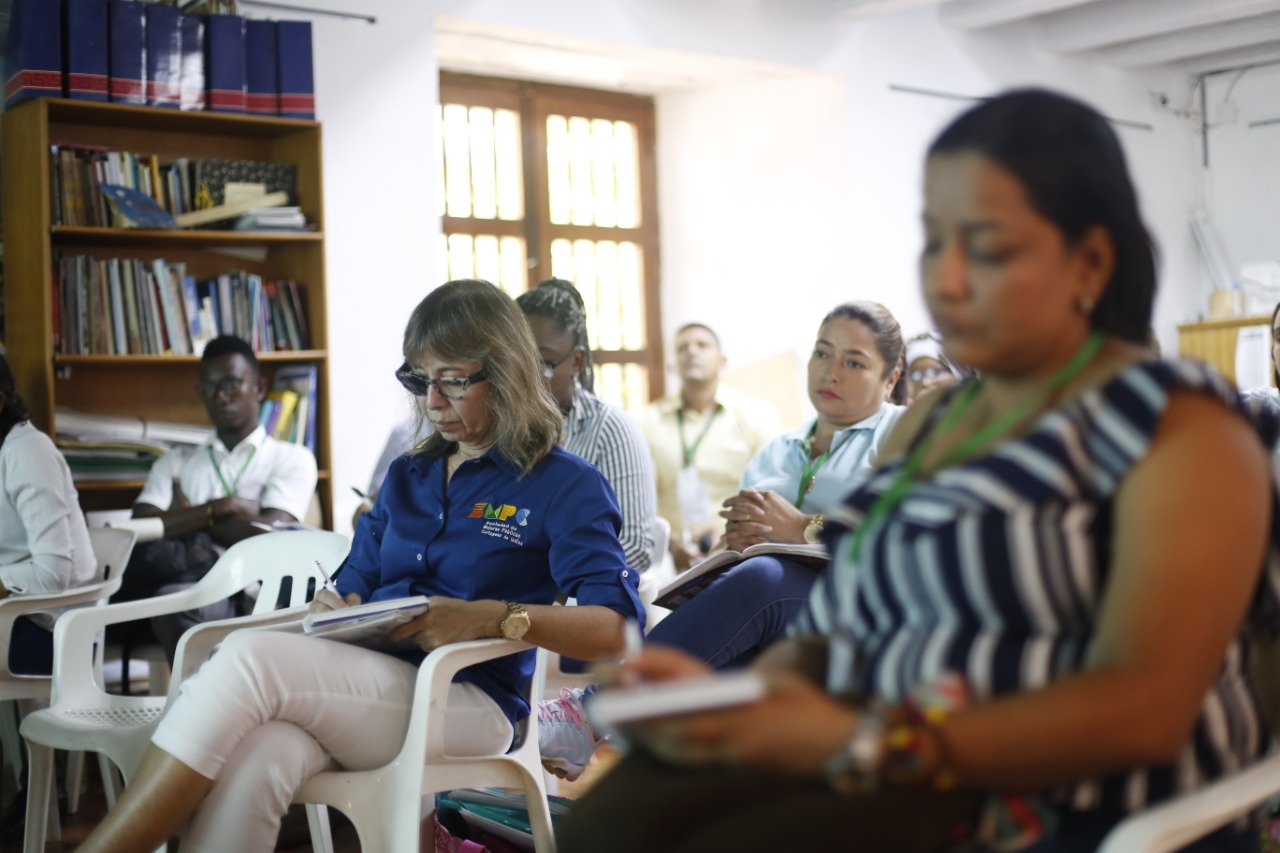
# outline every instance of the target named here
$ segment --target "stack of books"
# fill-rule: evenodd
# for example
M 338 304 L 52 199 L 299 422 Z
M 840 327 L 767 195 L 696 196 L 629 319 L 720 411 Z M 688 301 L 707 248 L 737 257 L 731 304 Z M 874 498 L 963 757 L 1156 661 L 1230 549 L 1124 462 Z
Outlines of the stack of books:
M 303 231 L 314 230 L 314 226 L 307 223 L 306 219 L 300 208 L 295 206 L 251 209 L 237 219 L 232 227 L 236 230 L 255 231 Z
M 311 348 L 304 287 L 291 280 L 265 281 L 261 276 L 237 270 L 204 281 L 187 274 L 185 263 L 155 259 L 102 258 L 80 255 L 62 255 L 57 259 L 58 285 L 54 292 L 53 318 L 56 353 L 67 355 L 200 355 L 207 341 L 225 333 L 241 337 L 259 352 L 304 350 Z
M 91 414 L 58 407 L 55 414 L 56 432 L 55 441 L 66 459 L 75 482 L 131 482 L 145 479 L 154 461 L 177 445 L 200 445 L 212 435 L 212 428 L 204 426 Z

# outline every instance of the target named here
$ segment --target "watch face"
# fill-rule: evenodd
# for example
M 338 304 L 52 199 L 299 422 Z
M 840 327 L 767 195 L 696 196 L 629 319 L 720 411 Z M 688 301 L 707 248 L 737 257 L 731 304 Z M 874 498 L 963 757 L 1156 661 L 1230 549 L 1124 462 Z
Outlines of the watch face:
M 510 612 L 502 624 L 502 631 L 505 638 L 512 640 L 522 639 L 530 627 L 530 617 L 526 611 L 521 609 Z
M 822 525 L 814 523 L 810 523 L 805 528 L 803 532 L 804 541 L 809 544 L 817 544 L 821 541 Z

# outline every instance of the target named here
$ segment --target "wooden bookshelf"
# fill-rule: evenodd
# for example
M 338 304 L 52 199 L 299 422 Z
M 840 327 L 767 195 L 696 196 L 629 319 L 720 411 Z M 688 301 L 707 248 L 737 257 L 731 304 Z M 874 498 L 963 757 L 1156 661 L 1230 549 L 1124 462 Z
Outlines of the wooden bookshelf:
M 1178 325 L 1178 344 L 1180 356 L 1204 360 L 1232 382 L 1236 382 L 1236 349 L 1239 330 L 1246 327 L 1259 326 L 1270 327 L 1271 317 L 1265 316 L 1217 319 Z
M 36 426 L 52 435 L 56 430 L 55 409 L 60 406 L 93 413 L 207 424 L 207 415 L 196 393 L 197 357 L 157 356 L 62 355 L 55 352 L 53 301 L 56 276 L 55 253 L 80 254 L 99 258 L 130 257 L 184 262 L 189 273 L 203 279 L 238 268 L 271 279 L 293 279 L 305 285 L 307 318 L 312 350 L 260 353 L 268 384 L 278 367 L 308 361 L 318 365 L 316 460 L 322 472 L 318 487 L 324 526 L 333 527 L 329 416 L 326 294 L 320 124 L 310 121 L 129 106 L 57 99 L 37 99 L 4 112 L 2 133 L 3 231 L 5 250 L 5 305 L 8 357 Z M 163 162 L 177 157 L 285 161 L 296 166 L 298 203 L 316 232 L 167 231 L 51 226 L 49 145 L 78 145 L 159 155 Z M 135 481 L 78 483 L 86 509 L 130 507 L 142 484 Z

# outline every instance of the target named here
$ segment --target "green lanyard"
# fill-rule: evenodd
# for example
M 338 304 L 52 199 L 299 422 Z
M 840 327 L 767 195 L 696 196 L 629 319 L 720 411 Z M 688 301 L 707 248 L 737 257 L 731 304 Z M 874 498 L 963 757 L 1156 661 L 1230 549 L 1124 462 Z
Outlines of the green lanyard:
M 916 475 L 937 433 L 951 429 L 972 404 L 981 386 L 980 380 L 970 385 L 948 413 L 935 432 L 929 435 L 910 455 L 888 488 L 872 505 L 854 533 L 849 552 L 850 558 L 856 560 L 867 532 L 881 522 L 902 500 L 916 482 Z M 944 457 L 938 468 L 946 467 L 966 458 L 1011 428 L 1082 371 L 1102 347 L 1105 338 L 1099 333 L 1094 333 L 1068 363 L 1049 379 L 1042 392 L 1006 412 L 1004 416 L 973 435 Z
M 234 496 L 237 488 L 256 452 L 257 446 L 252 446 L 249 454 L 232 483 L 228 483 L 215 456 L 211 445 L 206 445 L 209 457 L 216 473 L 228 497 Z
M 794 504 L 797 509 L 801 507 L 804 497 L 811 491 L 816 475 L 832 454 L 839 447 L 835 443 L 833 434 L 832 443 L 826 451 L 816 459 L 806 462 L 803 469 L 798 492 Z M 805 458 L 809 459 L 811 452 L 811 443 L 813 435 L 817 427 L 816 423 L 804 441 L 803 448 Z M 844 439 L 851 437 L 852 433 Z
M 684 468 L 692 467 L 696 452 L 712 426 L 722 408 L 718 403 L 691 448 L 687 444 L 685 438 L 683 408 L 677 409 L 678 430 L 681 444 Z

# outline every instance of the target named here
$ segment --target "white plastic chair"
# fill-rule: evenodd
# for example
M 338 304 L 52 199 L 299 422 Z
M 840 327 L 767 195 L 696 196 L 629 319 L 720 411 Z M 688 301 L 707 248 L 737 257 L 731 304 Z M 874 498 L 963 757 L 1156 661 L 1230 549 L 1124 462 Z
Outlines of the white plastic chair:
M 1245 769 L 1199 790 L 1180 796 L 1136 814 L 1123 821 L 1108 834 L 1099 849 L 1099 853 L 1162 853 L 1179 850 L 1190 842 L 1205 836 L 1255 808 L 1280 793 L 1280 752 L 1274 752 Z
M 363 851 L 418 851 L 423 810 L 422 799 L 440 791 L 475 786 L 496 786 L 521 789 L 525 795 L 535 848 L 538 853 L 554 853 L 555 845 L 538 747 L 536 712 L 546 659 L 543 649 L 537 651 L 537 664 L 529 689 L 529 700 L 535 711 L 517 726 L 515 747 L 505 754 L 475 757 L 448 756 L 443 750 L 444 716 L 434 711 L 444 707 L 454 675 L 465 667 L 532 648 L 526 643 L 492 639 L 453 644 L 433 651 L 420 666 L 406 739 L 399 754 L 388 765 L 368 771 L 325 771 L 309 779 L 293 800 L 307 805 L 314 850 L 332 853 L 326 806 L 333 806 L 348 816 L 356 827 Z
M 653 603 L 658 592 L 677 576 L 674 561 L 668 549 L 671 532 L 671 526 L 667 519 L 659 516 L 654 519 L 654 548 L 651 563 L 647 571 L 641 577 L 638 591 L 646 611 L 646 630 L 650 630 L 672 612 L 666 608 L 658 607 Z
M 35 700 L 49 698 L 52 690 L 53 676 L 13 674 L 9 668 L 9 643 L 14 623 L 18 617 L 34 612 L 53 608 L 103 604 L 118 590 L 136 540 L 136 533 L 124 530 L 90 529 L 89 536 L 97 565 L 95 580 L 89 584 L 53 594 L 13 596 L 0 601 L 0 702 L 14 701 L 18 718 L 31 709 L 30 704 Z M 21 782 L 20 742 L 16 718 L 7 708 L 0 708 L 0 736 L 6 763 L 13 761 L 12 771 L 19 786 Z M 69 810 L 74 812 L 77 806 L 82 758 L 77 754 L 69 755 L 67 781 Z M 94 664 L 101 664 L 102 644 L 98 636 Z
M 54 627 L 54 681 L 50 708 L 31 713 L 22 723 L 21 732 L 31 750 L 25 850 L 34 853 L 43 851 L 48 796 L 36 796 L 33 792 L 49 790 L 52 783 L 52 749 L 93 750 L 109 757 L 128 783 L 164 710 L 176 698 L 182 675 L 195 670 L 224 635 L 242 627 L 298 620 L 308 597 L 308 580 L 323 582 L 315 561 L 336 568 L 350 548 L 347 538 L 337 533 L 307 530 L 274 533 L 252 537 L 229 548 L 198 583 L 186 590 L 163 596 L 113 604 L 64 615 Z M 108 625 L 188 610 L 228 598 L 256 581 L 262 584 L 252 616 L 209 623 L 189 630 L 180 642 L 168 697 L 108 695 L 95 678 L 89 649 L 95 635 Z M 273 611 L 284 578 L 292 578 L 289 610 Z M 107 783 L 109 805 L 114 803 L 113 787 Z

